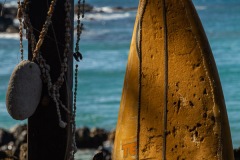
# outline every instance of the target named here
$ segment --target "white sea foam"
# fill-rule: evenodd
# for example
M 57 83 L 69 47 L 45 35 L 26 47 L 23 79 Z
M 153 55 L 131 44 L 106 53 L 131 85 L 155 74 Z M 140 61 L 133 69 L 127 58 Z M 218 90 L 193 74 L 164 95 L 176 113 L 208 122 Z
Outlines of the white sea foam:
M 96 21 L 105 20 L 114 20 L 127 18 L 131 16 L 131 14 L 127 12 L 122 12 L 124 13 L 115 12 L 117 13 L 92 13 L 86 14 L 86 18 L 84 19 L 89 20 L 98 20 Z
M 0 38 L 5 39 L 19 39 L 19 34 L 17 33 L 0 33 Z
M 103 109 L 105 107 L 109 107 L 105 104 L 113 102 L 118 102 L 120 99 L 119 100 L 120 96 L 117 96 L 113 95 L 111 96 L 106 97 L 104 96 L 99 96 L 95 98 L 97 99 L 93 100 L 99 104 L 104 104 Z
M 15 1 L 10 1 L 12 2 L 5 3 L 4 6 L 6 8 L 14 7 L 17 8 L 18 6 L 17 2 Z
M 207 6 L 196 6 L 196 9 L 199 10 L 206 10 L 207 8 Z
M 110 7 L 104 6 L 106 7 L 95 7 L 93 8 L 93 12 L 99 12 L 112 13 L 114 12 L 114 9 Z
M 83 150 L 78 150 L 75 156 L 77 160 L 93 159 L 92 158 L 95 152 L 95 150 L 87 149 L 81 149 Z
M 82 34 L 85 40 L 87 39 L 91 39 L 96 37 L 100 37 L 105 35 L 111 32 L 111 30 L 107 29 L 101 29 L 100 33 L 99 31 L 98 31 L 87 29 L 82 33 Z M 73 34 L 76 34 L 76 30 L 74 31 L 75 33 Z
M 111 20 L 122 19 L 130 17 L 132 15 L 128 12 L 126 12 L 116 11 L 114 8 L 106 6 L 104 7 L 97 7 L 93 8 L 93 12 L 92 13 L 88 13 L 85 15 L 85 19 L 88 20 Z M 76 21 L 76 16 L 75 19 Z
M 19 24 L 20 24 L 18 19 L 16 18 L 14 19 L 13 20 L 13 25 L 15 26 L 19 26 Z

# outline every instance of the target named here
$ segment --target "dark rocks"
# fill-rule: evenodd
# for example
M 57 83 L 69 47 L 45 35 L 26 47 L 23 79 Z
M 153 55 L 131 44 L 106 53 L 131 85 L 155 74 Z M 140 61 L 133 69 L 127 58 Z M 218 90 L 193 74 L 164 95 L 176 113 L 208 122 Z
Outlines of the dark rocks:
M 22 133 L 22 132 L 27 130 L 27 125 L 25 124 L 21 124 L 23 125 L 17 125 L 11 128 L 10 127 L 10 132 L 14 137 L 16 140 Z
M 234 154 L 235 160 L 240 160 L 240 146 L 238 149 L 234 149 Z
M 18 157 L 19 156 L 20 148 L 21 145 L 27 142 L 27 125 L 25 124 L 23 125 L 17 125 L 11 128 L 9 133 L 10 133 L 13 138 L 13 139 L 10 144 L 9 142 L 5 147 L 6 148 L 11 151 L 13 155 Z
M 2 9 L 2 5 L 0 2 L 0 10 L 1 8 L 3 13 L 1 17 L 0 15 L 0 32 L 15 33 L 19 32 L 19 30 L 17 24 L 14 24 L 14 19 L 16 19 L 17 11 L 17 5 L 5 5 Z M 87 13 L 108 13 L 109 10 L 106 11 L 104 8 L 106 7 L 100 8 L 96 8 L 89 4 L 85 4 L 83 8 L 83 4 L 82 3 L 80 7 L 81 11 L 82 11 L 84 7 L 84 12 Z M 114 7 L 110 8 L 110 11 L 113 12 L 124 12 L 128 11 L 137 10 L 137 8 L 135 7 L 123 8 L 125 7 L 117 6 L 119 7 Z M 74 9 L 75 14 L 77 14 L 78 10 L 78 6 L 76 5 L 75 4 Z M 92 18 L 89 19 L 93 20 Z
M 96 152 L 93 158 L 93 160 L 111 160 L 111 150 L 109 150 L 106 148 L 102 146 L 100 146 Z
M 8 33 L 18 33 L 19 31 L 18 27 L 13 26 L 9 26 L 9 28 L 8 26 L 5 32 Z
M 103 129 L 97 128 L 93 128 L 91 131 L 92 143 L 95 144 L 96 147 L 103 145 L 103 142 L 107 140 L 108 136 L 108 133 Z
M 2 4 L 0 4 L 0 8 L 2 11 L 2 16 L 0 16 L 0 32 L 6 32 L 7 28 L 9 28 L 11 25 L 13 28 L 13 20 L 16 16 L 17 12 L 17 8 L 14 6 L 4 6 L 4 8 Z M 8 31 L 12 31 L 10 30 L 8 29 Z
M 84 7 L 84 12 L 91 12 L 93 10 L 93 6 L 89 5 L 90 4 L 85 4 Z M 76 5 L 75 4 L 74 9 L 75 14 L 77 14 L 78 10 L 78 6 Z M 80 8 L 81 12 L 83 10 L 83 6 L 81 3 Z
M 115 138 L 115 133 L 116 133 L 114 129 L 113 131 L 111 131 L 108 135 L 108 139 L 112 144 L 114 142 Z
M 12 141 L 14 141 L 14 139 L 13 135 L 9 132 L 3 129 L 0 129 L 0 146 L 6 145 L 7 144 Z
M 102 153 L 104 160 L 110 160 L 112 147 L 114 138 L 114 131 L 110 132 L 100 128 L 95 128 L 89 129 L 88 127 L 84 127 L 76 130 L 75 134 L 76 136 L 76 143 L 78 148 L 81 149 L 97 149 L 97 151 Z M 23 125 L 18 125 L 13 127 L 8 131 L 4 129 L 0 129 L 0 149 L 2 156 L 3 157 L 13 159 L 16 157 L 21 160 L 26 160 L 27 154 L 27 125 L 25 124 Z M 0 159 L 4 159 L 5 158 L 0 158 Z
M 13 25 L 13 19 L 6 17 L 1 17 L 0 15 L 0 32 L 5 32 L 6 30 L 9 26 Z
M 18 159 L 7 152 L 5 151 L 1 151 L 0 149 L 0 160 L 13 160 Z
M 99 152 L 95 154 L 93 158 L 93 160 L 104 160 L 103 153 L 101 152 Z
M 12 159 L 16 159 L 16 157 L 19 157 L 20 149 L 21 145 L 27 142 L 27 126 L 25 125 L 18 125 L 10 129 L 10 131 L 7 131 L 3 129 L 0 129 L 0 138 L 2 143 L 0 143 L 0 151 L 5 152 L 8 156 L 8 158 Z M 1 156 L 0 158 L 1 160 Z
M 16 17 L 17 13 L 17 6 L 13 5 L 4 5 L 4 8 L 2 4 L 0 4 L 0 9 L 2 9 L 2 16 L 8 18 L 14 19 Z
M 76 130 L 76 144 L 78 148 L 96 148 L 104 144 L 102 143 L 105 141 L 106 141 L 108 136 L 108 132 L 107 132 L 103 129 L 97 128 L 93 128 L 90 132 L 90 129 L 86 127 L 82 128 L 80 128 Z
M 111 131 L 107 131 L 103 129 L 99 128 L 95 128 L 89 129 L 88 127 L 84 127 L 82 128 L 78 128 L 76 131 L 76 143 L 78 148 L 81 149 L 96 149 L 95 155 L 93 156 L 93 160 L 111 160 L 111 154 L 115 137 L 115 130 Z M 14 159 L 23 160 L 27 160 L 27 125 L 17 125 L 8 131 L 0 128 L 0 160 L 16 160 Z M 235 160 L 240 160 L 240 148 L 236 149 L 234 149 L 234 154 Z
M 80 128 L 76 130 L 75 134 L 76 138 L 76 142 L 77 148 L 87 148 L 91 146 L 91 144 L 89 144 L 91 138 L 90 136 L 90 132 L 89 128 L 85 127 L 84 128 Z
M 113 11 L 122 11 L 122 12 L 126 11 L 124 12 L 128 11 L 132 11 L 137 10 L 137 7 L 131 7 L 127 8 L 119 7 L 115 7 L 114 6 Z
M 15 140 L 15 143 L 13 149 L 12 148 L 13 155 L 18 156 L 19 156 L 20 150 L 21 150 L 21 146 L 26 143 L 27 143 L 27 130 L 23 130 L 25 131 L 22 131 L 18 138 Z

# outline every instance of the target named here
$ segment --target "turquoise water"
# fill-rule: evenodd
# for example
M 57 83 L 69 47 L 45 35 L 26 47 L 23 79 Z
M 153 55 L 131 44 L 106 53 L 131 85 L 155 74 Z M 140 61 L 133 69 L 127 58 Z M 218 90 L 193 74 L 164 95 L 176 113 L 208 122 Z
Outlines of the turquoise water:
M 114 128 L 117 120 L 119 104 L 121 96 L 122 87 L 129 48 L 136 11 L 122 12 L 112 12 L 111 7 L 123 6 L 124 7 L 137 7 L 139 1 L 135 0 L 88 0 L 87 2 L 108 12 L 109 13 L 87 14 L 85 21 L 85 30 L 82 35 L 81 48 L 84 58 L 79 67 L 78 105 L 77 114 L 77 126 L 102 127 L 110 130 Z M 240 146 L 240 78 L 240 0 L 194 0 L 194 2 L 210 42 L 219 72 L 225 97 L 228 112 L 234 147 Z M 20 61 L 18 35 L 0 34 L 0 127 L 9 128 L 15 124 L 24 122 L 13 120 L 8 114 L 5 107 L 5 94 L 9 78 L 13 68 Z M 23 45 L 27 47 L 26 40 Z

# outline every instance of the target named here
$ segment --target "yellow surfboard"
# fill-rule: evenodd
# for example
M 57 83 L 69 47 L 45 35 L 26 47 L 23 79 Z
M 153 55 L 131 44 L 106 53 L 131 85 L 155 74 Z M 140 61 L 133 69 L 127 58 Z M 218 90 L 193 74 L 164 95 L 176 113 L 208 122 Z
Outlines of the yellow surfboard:
M 221 86 L 215 62 L 207 39 L 199 18 L 191 0 L 140 0 L 131 44 L 119 113 L 113 155 L 113 160 L 159 160 L 163 159 L 172 160 L 233 160 L 233 154 L 231 137 L 225 104 Z

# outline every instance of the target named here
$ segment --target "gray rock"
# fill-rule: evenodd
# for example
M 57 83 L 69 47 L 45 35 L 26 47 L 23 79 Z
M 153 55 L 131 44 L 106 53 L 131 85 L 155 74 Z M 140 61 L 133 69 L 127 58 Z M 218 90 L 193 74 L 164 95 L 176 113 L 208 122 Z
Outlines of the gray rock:
M 6 33 L 18 33 L 19 31 L 18 27 L 12 26 L 12 25 L 6 28 Z
M 13 118 L 17 120 L 23 120 L 30 117 L 35 111 L 40 101 L 41 96 L 42 88 L 41 72 L 38 65 L 36 63 L 26 60 L 24 60 L 19 63 L 15 68 L 11 76 L 6 96 L 6 103 L 7 109 L 9 113 L 12 117 Z
M 19 136 L 18 138 L 17 136 L 17 138 L 14 145 L 13 150 L 12 148 L 13 155 L 18 157 L 21 149 L 21 146 L 26 143 L 27 143 L 27 132 L 25 129 Z
M 102 146 L 104 141 L 106 141 L 108 137 L 108 133 L 103 129 L 99 128 L 93 128 L 91 131 L 92 143 L 94 148 L 97 148 L 98 146 Z
M 5 32 L 7 28 L 11 25 L 13 25 L 13 19 L 6 17 L 1 17 L 0 15 L 0 32 Z
M 118 6 L 120 7 L 114 7 L 113 10 L 116 11 L 123 11 L 121 12 L 128 11 L 133 11 L 137 10 L 137 7 L 133 7 L 125 8 Z
M 108 135 L 108 140 L 112 143 L 114 143 L 115 138 L 116 130 L 112 130 Z
M 2 130 L 5 132 L 1 132 L 2 128 L 0 131 L 0 135 L 2 133 L 4 133 L 2 137 L 5 139 L 5 144 L 4 142 L 2 146 L 1 145 L 0 143 L 0 150 L 4 151 L 8 153 L 12 153 L 9 155 L 15 155 L 12 157 L 23 157 L 19 159 L 25 160 L 24 159 L 24 156 L 26 152 L 26 149 L 24 149 L 24 145 L 27 145 L 27 125 L 25 124 L 21 125 L 17 125 L 13 127 L 9 130 L 9 132 L 5 130 Z M 9 136 L 5 136 L 7 135 Z M 9 137 L 10 135 L 10 139 Z
M 98 148 L 98 147 L 103 145 L 103 142 L 107 140 L 108 138 L 108 131 L 107 133 L 104 129 L 96 128 L 91 129 L 91 132 L 89 128 L 85 127 L 84 128 L 80 128 L 76 130 L 76 144 L 78 148 Z
M 111 160 L 111 151 L 110 151 L 107 149 L 101 146 L 100 146 L 96 152 L 96 153 L 93 158 L 93 160 Z
M 84 11 L 87 12 L 91 12 L 93 10 L 93 6 L 89 5 L 90 4 L 85 4 L 84 7 Z M 74 9 L 75 14 L 77 14 L 78 10 L 78 6 L 76 5 L 75 4 Z M 83 6 L 81 3 L 80 10 L 82 11 L 83 10 Z
M 19 139 L 18 138 L 22 133 L 22 132 L 27 130 L 27 125 L 25 124 L 20 124 L 15 126 L 11 128 L 9 129 L 11 130 L 9 130 L 11 134 L 12 134 L 15 139 Z
M 4 5 L 4 8 L 2 4 L 0 4 L 0 9 L 2 9 L 2 15 L 3 17 L 7 17 L 13 19 L 15 18 L 17 14 L 17 9 L 18 11 L 17 6 L 11 5 Z
M 99 152 L 95 154 L 93 158 L 93 160 L 104 160 L 103 153 L 101 152 Z
M 76 140 L 76 144 L 77 148 L 87 148 L 91 145 L 90 142 L 91 141 L 90 132 L 89 128 L 85 127 L 84 128 L 80 128 L 76 130 L 75 134 Z

